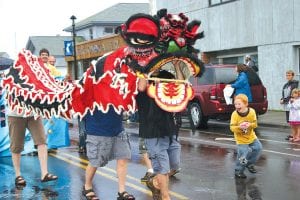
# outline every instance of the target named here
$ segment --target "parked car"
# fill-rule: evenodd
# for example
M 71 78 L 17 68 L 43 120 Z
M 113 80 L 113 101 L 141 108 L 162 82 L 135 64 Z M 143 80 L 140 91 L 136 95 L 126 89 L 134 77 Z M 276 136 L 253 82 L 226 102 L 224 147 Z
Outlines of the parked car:
M 234 110 L 234 104 L 228 105 L 226 104 L 223 92 L 224 87 L 228 84 L 232 84 L 237 78 L 237 73 L 235 69 L 236 65 L 232 64 L 228 64 L 224 65 L 205 65 L 205 71 L 202 77 L 195 77 L 189 78 L 195 93 L 194 98 L 190 101 L 188 106 L 187 113 L 194 128 L 203 128 L 207 127 L 207 123 L 209 119 L 230 119 L 231 114 Z M 267 112 L 268 106 L 267 94 L 266 89 L 263 84 L 256 72 L 250 69 L 247 73 L 251 88 L 252 95 L 253 101 L 248 105 L 253 108 L 254 108 L 257 114 L 261 115 Z

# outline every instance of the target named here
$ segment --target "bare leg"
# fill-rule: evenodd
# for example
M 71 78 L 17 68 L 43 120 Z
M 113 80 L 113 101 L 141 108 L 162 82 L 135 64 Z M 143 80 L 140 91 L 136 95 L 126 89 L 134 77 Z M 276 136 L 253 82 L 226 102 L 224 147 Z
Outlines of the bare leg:
M 127 161 L 128 163 L 127 159 L 121 159 L 117 160 L 117 171 L 118 179 L 119 193 L 121 193 L 125 191 L 125 186 L 127 171 Z
M 156 188 L 160 189 L 161 193 L 162 200 L 171 200 L 169 193 L 168 184 L 169 186 L 169 178 L 168 174 L 157 174 L 154 179 L 153 183 Z
M 12 160 L 15 172 L 15 176 L 17 177 L 21 175 L 20 169 L 20 165 L 21 155 L 20 153 L 12 153 Z
M 47 163 L 48 156 L 47 145 L 45 144 L 41 144 L 37 146 L 39 162 L 40 162 L 41 174 L 41 179 L 43 179 L 48 172 L 48 168 Z
M 296 135 L 295 133 L 296 137 L 296 138 L 293 140 L 297 142 L 300 141 L 300 125 L 297 125 L 296 128 Z
M 143 155 L 143 159 L 148 170 L 152 170 L 152 174 L 153 172 L 153 168 L 152 167 L 151 160 L 149 158 L 147 153 L 144 153 Z
M 293 141 L 294 137 L 295 139 L 296 130 L 294 125 L 291 125 L 291 129 L 292 135 L 293 137 L 288 140 Z
M 97 168 L 98 167 L 94 167 L 89 164 L 88 165 L 86 169 L 85 180 L 85 189 L 87 190 L 92 188 L 92 184 L 93 178 L 96 172 Z
M 89 163 L 86 169 L 85 177 L 85 181 L 84 190 L 89 190 L 93 188 L 92 183 L 93 179 L 97 169 L 97 167 L 94 167 Z M 91 192 L 85 193 L 86 198 L 87 197 L 91 197 L 93 196 L 92 200 L 93 199 L 99 199 L 95 196 L 97 195 L 92 191 Z

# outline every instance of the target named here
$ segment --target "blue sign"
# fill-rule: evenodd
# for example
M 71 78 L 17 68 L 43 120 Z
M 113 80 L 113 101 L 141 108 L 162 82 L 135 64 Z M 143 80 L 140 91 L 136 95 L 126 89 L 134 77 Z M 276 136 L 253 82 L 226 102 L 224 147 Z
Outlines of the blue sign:
M 64 52 L 65 56 L 73 56 L 73 47 L 74 49 L 73 45 L 73 41 L 72 40 L 70 41 L 64 41 Z

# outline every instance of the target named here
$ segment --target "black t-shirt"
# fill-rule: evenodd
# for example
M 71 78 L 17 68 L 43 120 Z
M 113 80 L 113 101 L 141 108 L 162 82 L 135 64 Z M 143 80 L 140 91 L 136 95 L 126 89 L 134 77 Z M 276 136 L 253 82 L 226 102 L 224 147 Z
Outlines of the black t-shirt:
M 150 98 L 146 93 L 147 92 L 139 92 L 136 98 L 137 102 L 139 117 L 139 137 L 144 138 L 157 138 L 167 136 L 177 135 L 176 127 L 175 125 L 173 113 L 168 112 L 163 110 L 155 103 L 154 99 Z

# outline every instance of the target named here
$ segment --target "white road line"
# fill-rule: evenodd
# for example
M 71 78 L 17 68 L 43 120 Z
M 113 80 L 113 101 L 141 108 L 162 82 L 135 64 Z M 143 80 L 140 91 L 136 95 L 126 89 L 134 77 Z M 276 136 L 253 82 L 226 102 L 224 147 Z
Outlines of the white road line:
M 287 150 L 300 151 L 300 149 L 298 148 L 286 148 Z
M 235 141 L 234 138 L 233 138 L 219 137 L 214 139 L 216 140 L 214 141 Z
M 200 144 L 206 144 L 218 146 L 224 146 L 229 147 L 234 149 L 236 148 L 236 144 L 227 144 L 219 142 L 209 140 L 205 140 L 197 138 L 185 137 L 179 137 L 180 140 L 192 142 L 196 142 Z M 263 148 L 263 152 L 274 153 L 274 154 L 285 155 L 300 158 L 300 155 L 296 154 L 285 153 L 277 151 L 270 150 L 264 149 Z

